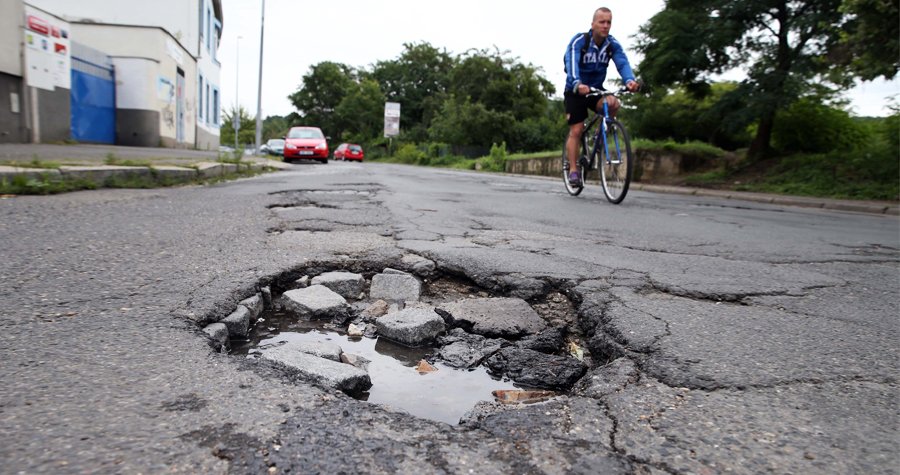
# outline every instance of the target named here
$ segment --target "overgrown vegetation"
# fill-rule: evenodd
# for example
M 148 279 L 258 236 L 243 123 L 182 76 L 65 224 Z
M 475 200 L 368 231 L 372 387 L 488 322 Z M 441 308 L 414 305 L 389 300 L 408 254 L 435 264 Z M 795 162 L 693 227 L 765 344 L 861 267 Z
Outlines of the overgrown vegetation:
M 48 173 L 33 175 L 20 174 L 12 176 L 10 179 L 0 178 L 0 194 L 7 195 L 45 195 L 63 193 L 82 190 L 91 190 L 101 188 L 126 188 L 147 189 L 192 184 L 211 184 L 243 177 L 254 176 L 264 171 L 246 166 L 239 166 L 236 172 L 227 172 L 220 176 L 204 177 L 197 175 L 189 179 L 178 179 L 161 174 L 151 168 L 149 174 L 129 174 L 113 175 L 99 182 L 83 178 L 66 177 Z

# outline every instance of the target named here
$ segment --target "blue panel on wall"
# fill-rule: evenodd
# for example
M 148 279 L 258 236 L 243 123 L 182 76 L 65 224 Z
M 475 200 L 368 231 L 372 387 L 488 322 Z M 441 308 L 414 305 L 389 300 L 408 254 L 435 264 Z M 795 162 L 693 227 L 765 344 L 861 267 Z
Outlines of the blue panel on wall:
M 72 71 L 71 94 L 71 135 L 73 139 L 83 142 L 114 144 L 115 140 L 116 111 L 115 106 L 115 88 L 111 70 L 103 70 L 102 77 L 79 70 L 73 67 Z M 73 58 L 73 66 L 79 62 L 78 58 Z

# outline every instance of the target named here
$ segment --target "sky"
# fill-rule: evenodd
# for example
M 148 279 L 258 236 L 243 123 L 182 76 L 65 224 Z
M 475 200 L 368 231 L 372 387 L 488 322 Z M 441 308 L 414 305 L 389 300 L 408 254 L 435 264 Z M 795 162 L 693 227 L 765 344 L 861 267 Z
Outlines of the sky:
M 612 0 L 596 5 L 585 3 L 583 9 L 569 3 L 540 0 L 457 0 L 447 3 L 418 0 L 346 0 L 336 1 L 259 0 L 222 0 L 224 23 L 218 58 L 222 65 L 220 80 L 224 108 L 231 109 L 237 102 L 255 117 L 257 106 L 262 6 L 265 1 L 264 40 L 261 104 L 263 117 L 290 114 L 294 109 L 287 97 L 298 89 L 311 66 L 323 61 L 333 61 L 365 69 L 379 61 L 396 59 L 402 52 L 404 43 L 427 42 L 456 56 L 471 49 L 499 49 L 523 63 L 539 67 L 561 95 L 565 78 L 562 59 L 566 44 L 576 33 L 588 31 L 595 7 L 606 6 L 614 12 L 611 34 L 623 44 L 633 67 L 639 63 L 640 57 L 634 48 L 637 29 L 663 8 L 664 0 Z M 900 95 L 900 78 L 890 82 L 882 80 L 861 84 L 848 92 L 852 114 L 863 116 L 882 116 L 890 114 L 888 97 Z

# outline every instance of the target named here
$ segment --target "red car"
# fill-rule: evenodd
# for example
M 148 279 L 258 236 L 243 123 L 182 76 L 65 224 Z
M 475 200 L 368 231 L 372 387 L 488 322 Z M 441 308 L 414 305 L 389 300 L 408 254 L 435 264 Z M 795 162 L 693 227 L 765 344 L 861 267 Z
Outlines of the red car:
M 336 160 L 352 160 L 363 161 L 364 157 L 364 153 L 362 148 L 360 145 L 354 144 L 342 143 L 335 149 L 333 157 Z
M 328 163 L 329 152 L 327 138 L 318 127 L 304 127 L 292 127 L 285 139 L 283 155 L 285 163 L 289 163 L 297 159 L 309 159 L 316 160 L 322 163 Z

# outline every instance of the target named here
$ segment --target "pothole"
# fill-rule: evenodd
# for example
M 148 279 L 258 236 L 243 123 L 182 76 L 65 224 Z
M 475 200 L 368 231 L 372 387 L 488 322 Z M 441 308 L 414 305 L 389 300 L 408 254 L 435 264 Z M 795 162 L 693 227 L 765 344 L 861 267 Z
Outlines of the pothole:
M 457 369 L 433 358 L 435 349 L 431 347 L 412 348 L 381 337 L 352 337 L 332 323 L 319 320 L 297 320 L 292 314 L 282 311 L 266 311 L 256 324 L 247 340 L 232 340 L 231 354 L 260 358 L 260 350 L 287 343 L 332 343 L 338 345 L 346 361 L 365 362 L 360 364 L 369 375 L 372 385 L 368 390 L 349 394 L 357 399 L 402 410 L 418 417 L 454 424 L 479 401 L 491 400 L 493 391 L 519 389 L 512 383 L 491 375 L 484 366 L 469 370 Z M 422 361 L 430 361 L 431 368 L 419 366 Z
M 555 290 L 529 301 L 494 294 L 465 279 L 444 274 L 429 260 L 409 254 L 403 258 L 404 270 L 362 268 L 356 263 L 353 270 L 317 268 L 297 279 L 298 272 L 286 274 L 254 296 L 241 302 L 233 313 L 204 329 L 216 345 L 236 356 L 271 364 L 302 379 L 324 387 L 338 389 L 355 398 L 405 411 L 415 416 L 455 424 L 481 400 L 515 404 L 541 401 L 566 393 L 585 372 L 590 360 L 579 339 L 574 308 L 565 295 Z

